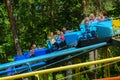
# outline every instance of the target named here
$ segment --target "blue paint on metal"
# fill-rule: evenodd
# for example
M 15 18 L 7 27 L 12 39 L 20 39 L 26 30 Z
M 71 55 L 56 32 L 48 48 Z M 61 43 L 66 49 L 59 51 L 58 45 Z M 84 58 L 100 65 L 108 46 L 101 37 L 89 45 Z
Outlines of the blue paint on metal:
M 110 20 L 107 20 L 98 22 L 91 23 L 89 24 L 90 30 L 91 31 L 96 31 L 98 36 L 98 38 L 112 37 L 113 36 L 113 32 L 112 21 Z M 82 33 L 86 33 L 85 25 L 83 24 L 78 25 L 80 26 L 80 30 Z
M 32 68 L 37 66 L 41 66 L 46 64 L 46 62 L 39 62 L 37 63 L 32 64 L 30 65 L 29 63 L 29 66 L 28 65 L 24 65 L 16 68 L 14 66 L 13 68 L 11 67 L 13 69 L 9 69 L 1 71 L 0 70 L 0 74 L 5 74 L 10 72 L 14 74 L 15 74 L 22 70 L 29 70 L 30 68 L 28 68 L 31 67 L 31 69 L 30 71 L 32 71 Z
M 10 67 L 12 67 L 18 65 L 25 64 L 30 62 L 39 61 L 46 60 L 52 58 L 54 58 L 60 56 L 67 55 L 73 53 L 79 52 L 84 50 L 93 48 L 97 48 L 107 45 L 107 42 L 103 42 L 101 43 L 92 45 L 80 48 L 75 48 L 75 47 L 63 50 L 50 53 L 50 54 L 43 55 L 36 57 L 35 57 L 28 59 L 17 61 L 4 64 L 1 64 L 0 66 L 0 70 L 3 69 Z
M 27 64 L 29 68 L 30 73 L 32 70 L 30 63 L 27 63 Z
M 66 44 L 68 45 L 66 46 L 76 46 L 77 44 L 79 35 L 81 35 L 83 34 L 79 31 L 75 32 L 71 32 L 66 34 L 64 34 Z
M 97 48 L 91 48 L 91 49 L 83 51 L 83 52 L 78 53 L 74 55 L 72 55 L 69 57 L 67 57 L 58 61 L 56 61 L 50 64 L 46 64 L 45 66 L 37 68 L 36 70 L 35 68 L 35 71 L 43 69 L 49 67 L 53 65 L 58 64 L 61 62 L 63 62 L 67 60 L 69 60 L 76 57 L 81 55 L 82 54 L 86 54 L 96 49 Z
M 98 38 L 101 38 L 113 36 L 113 34 L 112 21 L 110 20 L 105 20 L 107 21 L 98 22 L 97 25 L 95 25 L 97 29 Z

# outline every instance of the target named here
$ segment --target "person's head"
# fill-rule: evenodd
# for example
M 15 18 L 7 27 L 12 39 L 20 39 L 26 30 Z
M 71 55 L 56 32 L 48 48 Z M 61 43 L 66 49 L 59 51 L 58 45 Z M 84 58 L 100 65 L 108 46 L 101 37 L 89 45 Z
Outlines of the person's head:
M 64 35 L 65 34 L 61 31 L 60 30 L 60 35 Z
M 67 29 L 64 27 L 62 28 L 64 29 L 62 29 L 64 33 L 65 33 Z
M 102 11 L 101 13 L 100 11 L 99 16 L 103 17 L 101 16 L 104 16 Z
M 52 32 L 50 32 L 50 36 L 54 36 L 54 33 Z
M 103 14 L 103 12 L 100 12 L 97 18 L 99 20 L 97 21 L 101 21 L 105 20 L 105 18 Z
M 37 48 L 36 44 L 33 44 L 32 47 L 32 49 L 36 49 Z
M 89 17 L 86 17 L 84 20 L 84 22 L 85 24 L 89 22 L 90 21 Z
M 60 30 L 57 30 L 57 35 L 60 35 Z
M 91 19 L 89 20 L 94 20 L 95 18 L 94 14 L 92 12 L 89 17 Z
M 102 12 L 103 14 L 103 16 L 107 16 L 107 12 Z

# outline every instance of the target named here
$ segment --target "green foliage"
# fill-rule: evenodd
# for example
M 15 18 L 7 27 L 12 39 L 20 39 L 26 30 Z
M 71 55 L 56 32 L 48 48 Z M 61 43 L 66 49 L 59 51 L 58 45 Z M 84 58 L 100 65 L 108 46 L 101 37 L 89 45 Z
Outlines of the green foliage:
M 120 5 L 120 0 L 114 0 L 113 7 L 112 9 L 108 11 L 110 15 L 116 17 L 120 17 L 120 8 L 119 3 Z
M 120 0 L 98 0 L 85 0 L 86 2 L 86 10 L 84 13 L 82 9 L 83 8 L 82 4 L 82 0 L 51 0 L 53 1 L 52 5 L 49 0 L 11 0 L 12 2 L 11 6 L 12 4 L 13 13 L 16 23 L 17 30 L 19 38 L 19 41 L 23 52 L 26 51 L 28 51 L 30 48 L 31 44 L 35 43 L 39 47 L 46 47 L 46 42 L 49 32 L 53 29 L 54 32 L 57 32 L 54 30 L 61 29 L 63 28 L 61 27 L 67 27 L 71 29 L 79 29 L 79 24 L 83 19 L 83 12 L 87 17 L 92 12 L 96 14 L 97 14 L 97 10 L 100 9 L 100 11 L 105 11 L 109 13 L 109 15 L 115 16 L 118 17 L 120 16 L 120 8 L 119 3 L 120 5 Z M 1 63 L 7 62 L 9 57 L 16 55 L 16 53 L 14 45 L 13 37 L 12 35 L 10 23 L 8 18 L 8 14 L 7 14 L 5 5 L 4 0 L 3 0 L 1 1 L 0 2 L 0 55 Z M 118 48 L 111 47 L 113 56 L 114 56 L 118 55 L 119 51 Z M 51 8 L 51 4 L 53 7 L 53 27 L 51 24 L 51 14 L 50 16 Z M 85 57 L 87 56 L 81 58 L 83 62 L 89 56 Z M 84 80 L 86 79 L 83 74 L 82 76 L 81 74 L 81 78 Z M 101 7 L 99 4 L 98 6 L 98 1 L 101 1 Z M 102 74 L 101 69 L 99 71 L 100 74 Z M 119 67 L 115 68 L 116 69 Z
M 5 9 L 5 4 L 1 4 L 0 7 L 0 19 L 1 17 L 0 22 L 0 26 L 1 24 L 0 29 L 0 37 L 1 35 L 0 42 L 0 47 L 1 45 L 0 50 L 0 54 L 12 55 L 15 51 L 14 52 L 14 47 L 11 46 L 15 44 L 13 44 L 13 43 L 11 31 L 10 28 L 11 30 L 10 25 L 8 18 L 8 15 Z M 10 48 L 11 47 L 11 50 Z M 13 49 L 13 50 L 12 51 L 12 49 Z

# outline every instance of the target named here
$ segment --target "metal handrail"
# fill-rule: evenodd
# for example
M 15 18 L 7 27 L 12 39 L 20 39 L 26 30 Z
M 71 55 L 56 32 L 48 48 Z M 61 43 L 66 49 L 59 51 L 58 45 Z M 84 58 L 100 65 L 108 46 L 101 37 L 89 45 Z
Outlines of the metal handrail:
M 28 73 L 21 74 L 10 76 L 0 78 L 0 80 L 8 80 L 15 79 L 19 78 L 32 76 L 35 75 L 44 74 L 48 73 L 61 71 L 70 69 L 74 69 L 80 67 L 84 67 L 85 66 L 98 64 L 110 62 L 120 60 L 120 56 L 116 57 L 110 58 L 94 61 L 88 62 L 76 64 L 67 66 L 59 67 L 49 69 L 37 71 Z

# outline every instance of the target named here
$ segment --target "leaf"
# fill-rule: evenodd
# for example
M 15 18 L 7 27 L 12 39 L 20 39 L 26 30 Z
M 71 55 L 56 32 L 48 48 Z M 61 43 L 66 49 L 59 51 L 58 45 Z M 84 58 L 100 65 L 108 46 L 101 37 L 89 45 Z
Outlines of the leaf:
M 11 23 L 6 19 L 5 18 L 4 22 L 7 26 L 8 25 Z
M 75 6 L 78 8 L 82 7 L 81 6 L 81 4 L 79 3 Z
M 28 0 L 29 3 L 32 4 L 36 1 L 34 0 Z

